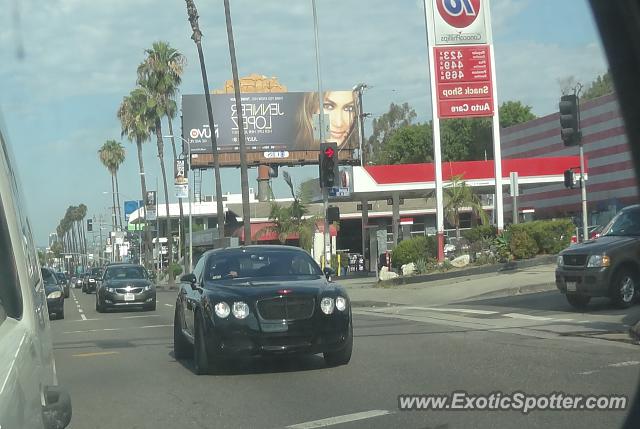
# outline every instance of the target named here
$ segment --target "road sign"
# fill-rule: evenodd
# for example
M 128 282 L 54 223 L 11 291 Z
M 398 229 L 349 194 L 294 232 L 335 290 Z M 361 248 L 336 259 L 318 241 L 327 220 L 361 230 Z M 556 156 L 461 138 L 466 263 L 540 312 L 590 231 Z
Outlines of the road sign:
M 475 46 L 458 46 L 434 47 L 434 63 L 436 71 L 436 83 L 438 103 L 438 114 L 440 118 L 481 117 L 486 116 L 492 116 L 494 112 L 494 103 L 492 93 L 491 68 L 490 50 L 488 45 L 479 45 Z
M 329 191 L 329 196 L 332 197 L 349 197 L 351 194 L 349 188 L 339 187 L 332 187 L 328 189 Z
M 64 255 L 65 259 L 72 259 L 73 256 L 69 254 L 65 254 L 67 255 Z

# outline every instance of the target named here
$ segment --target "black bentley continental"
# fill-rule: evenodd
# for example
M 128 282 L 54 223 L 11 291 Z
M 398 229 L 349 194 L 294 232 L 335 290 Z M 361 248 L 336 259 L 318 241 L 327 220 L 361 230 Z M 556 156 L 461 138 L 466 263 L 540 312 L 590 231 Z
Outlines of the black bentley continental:
M 181 277 L 174 317 L 174 352 L 176 359 L 193 357 L 195 372 L 199 374 L 209 373 L 225 361 L 251 356 L 323 354 L 326 365 L 333 366 L 348 364 L 352 354 L 353 332 L 350 300 L 344 289 L 331 281 L 331 269 L 322 270 L 309 254 L 299 248 L 287 246 L 247 246 L 212 250 L 203 254 L 196 264 L 194 271 Z

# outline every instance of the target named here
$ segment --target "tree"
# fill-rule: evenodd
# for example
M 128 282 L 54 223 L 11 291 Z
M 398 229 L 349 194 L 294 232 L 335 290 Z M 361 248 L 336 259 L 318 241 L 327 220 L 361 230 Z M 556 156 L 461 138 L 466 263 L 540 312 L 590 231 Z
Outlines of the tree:
M 463 176 L 459 175 L 451 178 L 451 182 L 444 190 L 444 196 L 445 204 L 444 208 L 446 220 L 456 228 L 456 237 L 460 238 L 460 210 L 463 208 L 470 208 L 474 214 L 478 216 L 483 224 L 489 223 L 488 216 L 482 207 L 480 199 L 464 181 Z
M 531 112 L 532 106 L 526 105 L 519 101 L 507 101 L 502 103 L 499 109 L 500 121 L 500 128 L 506 128 L 535 119 L 537 117 Z
M 288 172 L 284 171 L 282 175 L 290 190 L 292 196 L 294 200 L 290 206 L 286 207 L 276 203 L 272 203 L 269 218 L 274 225 L 264 227 L 255 234 L 259 237 L 269 233 L 276 233 L 281 244 L 284 244 L 289 236 L 297 234 L 299 238 L 299 243 L 300 247 L 306 250 L 310 250 L 313 244 L 313 237 L 318 219 L 314 216 L 308 216 L 308 209 L 305 202 L 301 199 L 300 192 L 297 195 L 294 191 L 294 187 Z
M 613 81 L 610 71 L 608 71 L 602 75 L 597 76 L 595 80 L 591 82 L 591 83 L 581 96 L 582 100 L 587 100 L 592 99 L 615 92 Z
M 136 144 L 139 167 L 139 172 L 141 184 L 142 200 L 146 202 L 146 195 L 147 191 L 142 149 L 142 144 L 150 139 L 151 131 L 154 123 L 154 119 L 149 113 L 147 106 L 148 95 L 144 89 L 140 88 L 135 88 L 129 95 L 124 97 L 122 102 L 118 109 L 117 116 L 121 123 L 121 135 L 126 137 Z M 144 233 L 145 251 L 145 261 L 148 263 L 151 259 L 151 238 L 150 231 L 146 223 L 146 211 L 145 214 L 145 229 Z
M 433 144 L 431 123 L 425 124 L 408 125 L 399 129 L 391 135 L 383 149 L 380 153 L 379 159 L 382 164 L 395 164 L 414 163 L 431 162 L 433 158 Z
M 113 208 L 114 222 L 117 227 L 118 218 L 120 223 L 120 229 L 123 229 L 122 219 L 119 215 L 120 211 L 119 188 L 118 184 L 117 173 L 120 165 L 124 162 L 125 156 L 125 151 L 122 144 L 113 140 L 107 140 L 98 151 L 100 161 L 107 169 L 111 175 Z M 116 203 L 116 195 L 117 197 L 117 206 Z
M 417 117 L 415 110 L 409 106 L 406 102 L 401 105 L 391 103 L 388 111 L 378 118 L 374 119 L 372 125 L 373 131 L 368 141 L 369 145 L 372 147 L 373 153 L 365 157 L 367 159 L 374 159 L 377 163 L 379 153 L 386 145 L 394 132 L 401 128 L 411 125 Z
M 174 164 L 174 176 L 176 175 L 175 162 L 178 157 L 176 147 L 172 121 L 176 117 L 177 108 L 175 100 L 179 88 L 186 63 L 186 58 L 177 50 L 171 47 L 168 42 L 160 41 L 153 43 L 152 48 L 145 50 L 146 58 L 139 66 L 137 71 L 139 83 L 153 94 L 161 105 L 167 119 L 171 141 Z M 184 213 L 182 199 L 178 199 L 179 207 L 179 219 L 181 235 L 180 242 L 185 244 L 184 235 Z

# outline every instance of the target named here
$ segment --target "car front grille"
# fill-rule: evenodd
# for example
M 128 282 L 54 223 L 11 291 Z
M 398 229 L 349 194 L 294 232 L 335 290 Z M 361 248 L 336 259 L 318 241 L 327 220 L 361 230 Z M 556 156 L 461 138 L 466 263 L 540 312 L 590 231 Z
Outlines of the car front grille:
M 257 303 L 258 312 L 261 318 L 265 320 L 290 320 L 288 321 L 309 319 L 313 316 L 315 304 L 315 299 L 312 297 L 289 297 L 288 296 L 262 300 Z
M 565 266 L 585 266 L 587 261 L 587 255 L 580 255 L 567 254 L 563 255 L 563 261 Z
M 135 288 L 131 288 L 130 290 L 128 290 L 125 288 L 116 288 L 116 292 L 119 294 L 131 293 L 138 294 L 142 292 L 143 288 L 139 287 Z

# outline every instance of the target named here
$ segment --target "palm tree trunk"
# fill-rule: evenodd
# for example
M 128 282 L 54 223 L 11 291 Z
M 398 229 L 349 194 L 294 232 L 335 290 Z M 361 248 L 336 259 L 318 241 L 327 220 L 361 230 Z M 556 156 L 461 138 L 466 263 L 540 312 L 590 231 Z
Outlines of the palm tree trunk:
M 156 118 L 156 130 L 158 154 L 160 161 L 161 170 L 162 174 L 164 191 L 166 212 L 167 216 L 167 236 L 168 258 L 168 270 L 169 275 L 168 280 L 168 285 L 171 289 L 175 284 L 172 272 L 171 271 L 171 267 L 173 263 L 173 246 L 171 222 L 169 207 L 169 198 L 166 173 L 164 161 L 163 141 L 162 138 L 161 122 L 160 118 Z
M 142 200 L 144 205 L 146 202 L 146 196 L 147 192 L 143 160 L 142 149 L 142 142 L 136 142 L 139 167 L 140 178 L 141 182 Z M 149 268 L 149 263 L 151 260 L 151 236 L 149 228 L 147 224 L 146 209 L 143 209 L 145 226 L 144 231 L 144 258 L 148 268 Z
M 182 198 L 178 198 L 179 208 L 179 212 L 180 238 L 180 244 L 182 247 L 183 251 L 181 252 L 183 256 L 186 255 L 185 231 L 185 227 L 183 205 Z M 169 131 L 171 136 L 171 141 L 173 154 L 174 164 L 174 177 L 176 173 L 175 170 L 175 162 L 177 159 L 177 152 L 176 148 L 175 139 L 173 132 L 172 120 L 170 116 L 167 116 L 168 122 Z M 190 164 L 191 160 L 188 160 L 188 168 L 190 168 Z
M 122 212 L 120 204 L 120 200 L 119 187 L 117 172 L 114 173 L 115 180 L 115 184 L 116 188 L 115 189 L 115 193 L 117 201 L 117 209 L 118 217 L 120 224 L 120 229 L 122 230 L 124 229 L 122 219 Z
M 456 223 L 455 221 L 456 233 L 456 237 L 459 238 L 460 238 L 460 214 L 458 208 L 456 208 L 455 211 L 455 217 Z
M 111 174 L 112 194 L 112 230 L 115 231 L 118 229 L 117 218 L 116 208 L 115 195 L 115 184 L 114 173 Z

